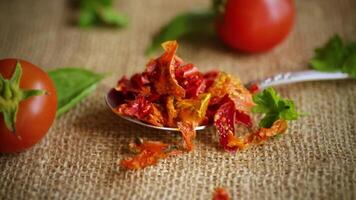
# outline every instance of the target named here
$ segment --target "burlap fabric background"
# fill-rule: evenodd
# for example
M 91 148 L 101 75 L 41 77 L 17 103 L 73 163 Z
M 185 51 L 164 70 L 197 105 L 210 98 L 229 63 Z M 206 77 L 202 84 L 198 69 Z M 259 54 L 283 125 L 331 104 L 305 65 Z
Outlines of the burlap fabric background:
M 216 132 L 213 128 L 198 133 L 195 152 L 162 161 L 156 166 L 139 171 L 126 171 L 116 168 L 116 160 L 129 156 L 126 150 L 127 144 L 136 136 L 156 140 L 170 141 L 176 134 L 145 129 L 117 118 L 106 108 L 103 97 L 106 91 L 124 74 L 130 75 L 143 69 L 147 60 L 143 52 L 152 34 L 171 17 L 182 11 L 202 7 L 209 4 L 208 0 L 178 0 L 174 1 L 158 0 L 145 1 L 139 0 L 123 0 L 116 6 L 131 16 L 130 28 L 120 30 L 101 28 L 84 30 L 74 26 L 70 22 L 73 14 L 65 0 L 0 0 L 0 57 L 16 57 L 29 60 L 47 69 L 65 66 L 83 67 L 101 72 L 112 72 L 111 76 L 101 83 L 95 93 L 56 121 L 44 140 L 33 148 L 23 153 L 12 155 L 0 155 L 0 199 L 210 199 L 214 188 L 218 186 L 226 187 L 234 199 L 356 199 L 356 81 L 336 81 L 299 84 L 277 88 L 282 94 L 295 100 L 299 110 L 308 112 L 309 116 L 292 123 L 286 135 L 263 145 L 233 154 L 222 152 L 218 147 Z M 295 28 L 287 40 L 277 48 L 265 54 L 245 55 L 229 51 L 217 41 L 206 38 L 191 42 L 182 42 L 178 54 L 186 61 L 195 63 L 201 70 L 217 68 L 239 76 L 244 82 L 281 72 L 302 70 L 307 68 L 307 61 L 313 54 L 313 49 L 322 44 L 334 33 L 338 33 L 348 40 L 356 40 L 356 0 L 297 0 L 298 17 Z

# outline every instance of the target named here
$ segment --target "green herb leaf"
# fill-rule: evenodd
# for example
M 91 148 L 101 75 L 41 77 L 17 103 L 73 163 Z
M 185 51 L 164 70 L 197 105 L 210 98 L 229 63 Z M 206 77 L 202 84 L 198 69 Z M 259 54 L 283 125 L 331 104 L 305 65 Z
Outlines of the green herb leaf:
M 121 14 L 114 9 L 113 6 L 113 0 L 81 0 L 80 3 L 80 10 L 78 24 L 79 26 L 86 27 L 99 24 L 119 27 L 123 27 L 127 25 L 128 23 L 128 17 L 125 15 Z
M 263 113 L 264 117 L 262 119 L 259 124 L 260 127 L 268 128 L 272 126 L 273 123 L 279 119 L 290 120 L 295 120 L 299 117 L 299 113 L 296 111 L 294 103 L 292 100 L 284 99 L 277 94 L 273 88 L 267 88 L 261 92 L 254 95 L 253 100 L 256 104 L 252 109 L 253 112 L 258 113 Z
M 315 56 L 310 61 L 311 67 L 317 70 L 321 71 L 330 72 L 341 71 L 347 73 L 352 77 L 356 78 L 356 43 L 344 44 L 341 38 L 337 35 L 334 35 L 323 47 L 315 49 Z
M 101 74 L 97 74 L 87 70 L 78 68 L 62 68 L 48 72 L 49 75 L 54 82 L 56 88 L 58 100 L 57 117 L 67 111 L 74 106 L 79 102 L 86 97 L 92 92 L 93 92 L 97 85 L 99 81 L 103 79 L 104 75 Z
M 163 42 L 170 40 L 175 40 L 188 35 L 195 33 L 200 33 L 209 32 L 213 27 L 213 23 L 215 19 L 216 14 L 214 10 L 210 9 L 209 10 L 197 11 L 189 12 L 181 14 L 173 18 L 169 23 L 162 27 L 160 31 L 155 35 L 150 45 L 146 50 L 146 54 L 150 54 L 157 50 Z

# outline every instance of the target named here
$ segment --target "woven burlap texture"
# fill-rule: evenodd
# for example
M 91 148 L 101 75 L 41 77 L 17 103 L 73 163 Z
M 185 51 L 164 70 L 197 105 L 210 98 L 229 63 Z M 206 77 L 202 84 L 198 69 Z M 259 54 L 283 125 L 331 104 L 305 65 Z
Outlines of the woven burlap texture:
M 75 66 L 112 74 L 101 83 L 96 91 L 72 110 L 56 120 L 48 134 L 38 145 L 23 153 L 11 155 L 0 155 L 0 199 L 210 199 L 214 188 L 220 186 L 226 187 L 233 199 L 356 199 L 356 88 L 354 80 L 305 83 L 279 87 L 278 91 L 284 96 L 291 98 L 296 102 L 298 109 L 309 114 L 290 125 L 287 133 L 279 139 L 272 140 L 263 145 L 232 154 L 219 150 L 217 133 L 214 128 L 198 132 L 194 152 L 162 161 L 156 166 L 137 171 L 127 171 L 117 168 L 115 164 L 117 160 L 127 157 L 127 144 L 137 136 L 147 139 L 167 141 L 179 138 L 178 134 L 146 129 L 119 119 L 107 109 L 103 97 L 122 75 L 130 75 L 143 69 L 148 59 L 143 53 L 153 33 L 173 16 L 183 11 L 202 8 L 210 3 L 206 0 L 169 0 L 122 0 L 114 6 L 130 15 L 130 27 L 120 30 L 102 27 L 90 29 L 80 29 L 72 24 L 74 14 L 69 1 L 27 0 L 0 0 L 0 58 L 9 57 L 23 58 L 37 64 L 47 70 L 65 66 Z M 206 37 L 180 42 L 179 54 L 185 61 L 195 63 L 202 71 L 217 68 L 241 77 L 244 82 L 283 72 L 307 69 L 314 48 L 322 44 L 336 32 L 347 40 L 356 40 L 356 0 L 296 0 L 297 18 L 294 30 L 282 44 L 270 52 L 254 55 L 246 55 L 230 51 L 214 38 Z

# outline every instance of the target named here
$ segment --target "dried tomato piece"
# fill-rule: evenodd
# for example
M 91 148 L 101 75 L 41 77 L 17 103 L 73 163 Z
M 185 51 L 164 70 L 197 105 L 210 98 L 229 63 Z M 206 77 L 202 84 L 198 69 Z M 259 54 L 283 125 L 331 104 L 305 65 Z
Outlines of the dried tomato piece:
M 196 98 L 194 99 L 181 99 L 177 101 L 178 118 L 182 121 L 187 121 L 194 122 L 198 124 L 199 124 L 204 120 L 211 96 L 211 94 L 209 93 L 205 93 L 200 95 Z
M 139 169 L 145 168 L 145 167 L 156 164 L 159 160 L 167 157 L 169 156 L 178 155 L 181 153 L 178 151 L 168 151 L 169 145 L 166 144 L 161 142 L 155 141 L 142 141 L 144 142 L 138 144 L 136 143 L 130 143 L 130 146 L 129 144 L 131 150 L 138 153 L 138 155 L 134 156 L 133 157 L 121 160 L 118 164 L 123 167 L 130 170 Z
M 231 149 L 240 149 L 240 150 L 245 148 L 248 143 L 245 138 L 240 138 L 236 137 L 233 133 L 229 131 L 227 137 L 227 142 L 226 146 Z
M 204 93 L 204 92 L 206 88 L 206 82 L 202 73 L 199 72 L 198 69 L 191 64 L 190 64 L 185 65 L 176 67 L 175 72 L 176 78 L 180 86 L 181 85 L 185 90 L 186 94 L 185 98 L 192 98 L 197 96 L 200 94 Z
M 146 75 L 142 74 L 135 74 L 130 80 L 125 77 L 127 76 L 123 76 L 118 82 L 116 88 L 115 86 L 115 90 L 123 94 L 123 96 L 127 98 L 128 99 L 130 99 L 136 95 L 140 94 L 146 96 L 150 94 L 151 93 L 150 88 L 147 84 L 149 83 L 149 81 Z
M 142 120 L 145 121 L 153 125 L 158 126 L 164 126 L 166 123 L 162 114 L 162 113 L 156 104 L 152 104 L 152 107 L 151 111 L 147 117 Z
M 288 124 L 286 120 L 281 119 L 276 121 L 275 121 L 271 127 L 269 128 L 261 128 L 255 133 L 250 135 L 248 139 L 250 143 L 261 143 L 267 140 L 272 137 L 276 136 L 276 135 L 284 133 L 287 129 L 288 128 Z
M 116 108 L 117 112 L 122 115 L 130 116 L 138 118 L 138 119 L 142 119 L 146 117 L 151 112 L 152 104 L 148 101 L 142 96 L 137 96 L 135 100 L 129 102 L 121 105 Z
M 195 129 L 197 125 L 196 123 L 187 121 L 183 121 L 177 123 L 178 128 L 182 134 L 184 141 L 184 148 L 189 151 L 192 151 L 194 147 L 193 140 L 194 140 L 196 136 L 196 132 Z
M 181 132 L 185 142 L 184 145 L 187 150 L 190 151 L 193 149 L 193 144 L 192 140 L 194 139 L 196 134 L 195 129 L 205 118 L 205 116 L 209 103 L 209 101 L 211 97 L 210 93 L 205 93 L 207 94 L 203 94 L 199 95 L 196 99 L 186 99 L 180 100 L 177 102 L 178 116 L 179 120 L 181 121 L 176 124 Z
M 230 147 L 228 146 L 229 140 L 232 137 L 228 135 L 233 135 L 235 131 L 235 107 L 234 102 L 230 100 L 231 101 L 228 101 L 222 105 L 220 107 L 217 111 L 214 118 L 214 124 L 218 131 L 220 139 L 220 143 L 224 149 L 229 151 L 233 151 L 237 150 L 237 147 Z
M 206 89 L 208 89 L 212 86 L 215 81 L 215 80 L 219 74 L 219 72 L 217 71 L 210 71 L 206 73 L 203 76 L 206 81 Z
M 146 73 L 138 73 L 134 74 L 131 78 L 130 81 L 132 83 L 133 87 L 139 89 L 150 83 L 150 80 L 149 82 L 148 77 Z
M 123 76 L 118 82 L 116 87 L 115 88 L 116 91 L 121 92 L 124 94 L 125 94 L 130 91 L 133 91 L 134 90 L 129 79 L 128 80 L 126 76 Z
M 174 59 L 176 50 L 178 47 L 178 45 L 176 41 L 169 41 L 162 44 L 162 45 L 165 50 L 165 52 L 162 56 L 157 59 L 157 65 L 154 70 L 156 70 L 158 75 L 158 79 L 154 80 L 154 84 L 156 89 L 159 94 L 163 95 L 167 94 L 168 95 L 173 95 L 179 97 L 185 97 L 185 90 L 178 83 L 175 77 L 175 64 L 176 60 Z
M 177 78 L 178 79 L 186 78 L 191 75 L 198 73 L 200 73 L 198 69 L 199 68 L 196 68 L 193 64 L 189 63 L 181 66 L 180 65 L 176 66 L 175 71 L 175 75 Z
M 209 89 L 208 91 L 213 95 L 213 98 L 222 98 L 226 96 L 224 95 L 228 95 L 230 99 L 234 101 L 235 106 L 236 110 L 243 111 L 241 112 L 249 113 L 251 109 L 251 108 L 254 104 L 252 100 L 252 96 L 250 92 L 245 88 L 239 79 L 235 78 L 230 75 L 223 72 L 220 72 L 218 76 L 213 84 Z
M 143 96 L 139 95 L 136 99 L 120 105 L 116 108 L 113 111 L 118 114 L 136 118 L 142 121 L 145 121 L 158 126 L 163 126 L 164 122 L 164 119 L 161 112 L 154 103 L 153 103 L 149 101 Z
M 174 127 L 175 125 L 175 120 L 178 115 L 176 108 L 175 110 L 174 99 L 175 99 L 174 96 L 168 96 L 167 99 L 166 106 L 168 119 L 167 120 L 167 125 L 171 127 Z
M 252 127 L 253 123 L 251 118 L 250 115 L 247 114 L 238 110 L 237 109 L 235 114 L 236 116 L 235 121 L 236 123 L 240 123 L 247 127 Z
M 230 198 L 228 192 L 224 189 L 226 188 L 219 187 L 217 188 L 216 188 L 214 192 L 213 197 L 212 199 L 215 200 L 230 200 Z
M 248 86 L 248 90 L 253 94 L 254 94 L 260 91 L 260 87 L 257 83 L 253 83 L 255 84 L 252 84 Z

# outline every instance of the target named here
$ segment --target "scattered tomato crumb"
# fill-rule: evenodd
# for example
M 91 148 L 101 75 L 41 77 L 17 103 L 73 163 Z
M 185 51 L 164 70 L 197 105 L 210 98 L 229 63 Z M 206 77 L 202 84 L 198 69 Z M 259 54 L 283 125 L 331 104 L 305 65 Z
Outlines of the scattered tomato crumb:
M 124 168 L 132 170 L 146 168 L 144 167 L 150 166 L 155 164 L 161 159 L 171 156 L 179 155 L 181 151 L 175 150 L 173 150 L 169 151 L 169 145 L 166 144 L 161 142 L 155 141 L 142 141 L 142 144 L 141 142 L 131 143 L 129 144 L 130 150 L 136 153 L 139 153 L 135 156 L 119 161 L 118 164 Z
M 228 193 L 225 188 L 221 187 L 217 187 L 214 192 L 213 194 L 213 198 L 211 199 L 216 200 L 230 200 L 230 198 Z
M 254 94 L 260 91 L 260 88 L 258 84 L 256 83 L 252 84 L 248 87 L 248 89 L 252 94 Z

